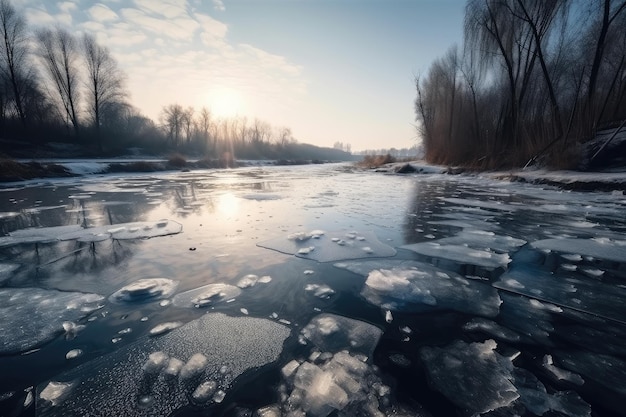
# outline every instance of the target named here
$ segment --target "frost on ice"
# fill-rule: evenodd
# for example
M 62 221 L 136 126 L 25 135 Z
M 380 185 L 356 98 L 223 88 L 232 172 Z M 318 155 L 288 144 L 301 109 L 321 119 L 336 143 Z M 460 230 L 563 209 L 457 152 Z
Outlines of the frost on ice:
M 102 306 L 98 304 L 104 299 L 100 295 L 87 293 L 57 291 L 34 288 L 7 288 L 0 291 L 0 353 L 5 354 L 23 352 L 51 340 L 64 331 L 64 323 L 72 323 L 79 320 Z
M 397 311 L 418 311 L 435 308 L 449 308 L 457 311 L 493 317 L 498 314 L 501 301 L 497 291 L 487 284 L 480 281 L 468 280 L 453 272 L 443 270 L 428 264 L 414 261 L 386 260 L 380 261 L 346 262 L 334 265 L 367 277 L 361 295 L 369 302 L 380 307 Z
M 315 260 L 319 262 L 333 262 L 351 259 L 388 257 L 396 255 L 395 249 L 388 245 L 379 241 L 374 232 L 325 232 L 317 230 L 310 232 L 301 232 L 293 233 L 287 236 L 259 243 L 258 246 L 303 258 Z
M 148 278 L 144 279 L 140 279 L 130 284 L 125 286 L 114 293 L 109 298 L 111 302 L 133 302 L 150 301 L 167 298 L 173 294 L 177 286 L 178 282 L 170 279 L 162 278 Z
M 492 339 L 484 342 L 468 343 L 458 340 L 445 347 L 425 347 L 420 350 L 420 355 L 426 366 L 427 373 L 433 386 L 458 406 L 466 410 L 472 415 L 481 414 L 500 409 L 507 415 L 520 414 L 515 406 L 520 404 L 527 410 L 536 415 L 542 415 L 551 410 L 557 411 L 572 417 L 590 417 L 591 407 L 574 392 L 566 391 L 549 394 L 545 387 L 534 375 L 523 369 L 514 366 L 513 361 L 517 353 L 511 357 L 504 356 L 496 351 L 497 345 Z
M 180 307 L 192 307 L 199 308 L 212 306 L 221 302 L 227 301 L 236 297 L 241 293 L 241 289 L 235 286 L 221 283 L 216 283 L 204 286 L 178 294 L 173 299 L 173 305 Z
M 280 355 L 284 341 L 290 333 L 288 328 L 273 321 L 246 317 L 234 318 L 216 313 L 205 315 L 161 337 L 142 339 L 106 356 L 95 359 L 54 378 L 55 384 L 72 384 L 71 392 L 64 400 L 53 405 L 40 395 L 37 399 L 38 415 L 49 416 L 84 415 L 131 416 L 167 416 L 190 403 L 200 407 L 222 401 L 235 379 L 245 371 L 275 361 Z M 49 384 L 42 384 L 40 392 Z

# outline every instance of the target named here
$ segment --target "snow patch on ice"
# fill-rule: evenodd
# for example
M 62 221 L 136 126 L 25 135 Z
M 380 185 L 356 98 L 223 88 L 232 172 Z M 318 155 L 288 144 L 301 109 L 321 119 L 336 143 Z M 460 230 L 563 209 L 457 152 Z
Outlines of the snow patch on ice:
M 284 341 L 290 333 L 288 328 L 269 320 L 244 317 L 233 318 L 220 314 L 207 314 L 161 337 L 142 339 L 105 356 L 83 364 L 54 378 L 58 383 L 66 383 L 81 379 L 67 398 L 55 406 L 54 415 L 101 415 L 103 410 L 115 410 L 116 414 L 130 417 L 152 415 L 171 415 L 182 407 L 192 404 L 201 407 L 222 401 L 235 378 L 250 369 L 259 367 L 278 359 Z M 213 395 L 209 395 L 212 385 L 207 381 L 214 381 L 217 389 Z M 39 397 L 37 407 L 45 405 L 45 400 Z

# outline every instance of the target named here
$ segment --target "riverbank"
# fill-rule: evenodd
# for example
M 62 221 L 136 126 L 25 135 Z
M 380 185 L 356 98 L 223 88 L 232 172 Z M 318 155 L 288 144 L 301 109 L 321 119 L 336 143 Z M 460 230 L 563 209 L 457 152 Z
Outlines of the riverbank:
M 404 174 L 429 174 L 472 175 L 487 177 L 494 179 L 513 182 L 522 182 L 555 186 L 563 189 L 581 191 L 626 191 L 626 168 L 614 168 L 609 171 L 593 171 L 553 170 L 532 168 L 502 171 L 474 171 L 461 168 L 431 165 L 423 161 L 413 161 L 409 162 L 389 163 L 373 169 L 378 172 Z

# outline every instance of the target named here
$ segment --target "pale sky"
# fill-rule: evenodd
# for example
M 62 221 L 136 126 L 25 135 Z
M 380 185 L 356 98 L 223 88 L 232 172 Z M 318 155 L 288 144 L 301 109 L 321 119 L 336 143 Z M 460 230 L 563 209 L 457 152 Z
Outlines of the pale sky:
M 24 12 L 30 27 L 61 25 L 75 33 L 88 32 L 109 48 L 127 75 L 131 103 L 156 122 L 163 106 L 174 103 L 199 109 L 205 105 L 217 116 L 247 116 L 249 120 L 257 117 L 273 125 L 290 127 L 297 141 L 322 146 L 331 146 L 338 141 L 351 144 L 353 150 L 412 147 L 416 142 L 413 103 L 415 97 L 414 74 L 425 73 L 433 60 L 442 55 L 452 43 L 461 43 L 464 0 L 104 0 L 45 1 L 13 0 L 14 7 Z

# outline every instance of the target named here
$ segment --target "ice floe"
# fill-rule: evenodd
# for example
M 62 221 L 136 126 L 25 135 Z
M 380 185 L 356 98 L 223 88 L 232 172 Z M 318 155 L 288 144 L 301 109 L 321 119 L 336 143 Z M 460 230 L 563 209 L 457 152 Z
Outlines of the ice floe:
M 108 415 L 141 416 L 167 416 L 187 405 L 204 406 L 222 401 L 236 377 L 248 370 L 275 361 L 280 355 L 283 343 L 289 334 L 289 329 L 269 320 L 244 317 L 234 318 L 214 313 L 205 315 L 161 337 L 142 339 L 108 355 L 83 364 L 54 378 L 54 384 L 72 384 L 68 394 L 62 401 L 55 391 L 48 391 L 50 395 L 41 395 L 48 383 L 42 384 L 37 399 L 38 415 L 47 416 L 76 415 L 101 415 L 104 409 Z M 56 398 L 55 404 L 51 404 L 50 398 Z
M 178 307 L 192 307 L 199 308 L 211 306 L 227 301 L 236 297 L 241 293 L 241 289 L 235 286 L 221 283 L 215 283 L 177 294 L 173 299 L 173 304 Z
M 164 334 L 173 330 L 183 325 L 183 323 L 179 321 L 175 321 L 173 322 L 167 322 L 159 324 L 154 327 L 149 331 L 149 335 L 152 336 L 158 336 Z
M 285 237 L 274 239 L 259 243 L 256 245 L 266 248 L 308 259 L 315 260 L 319 262 L 334 262 L 342 260 L 378 257 L 390 257 L 396 254 L 395 249 L 388 245 L 379 241 L 375 234 L 369 231 L 361 232 L 325 232 L 318 230 L 310 232 L 297 232 L 289 234 Z
M 35 288 L 5 288 L 0 290 L 0 332 L 3 336 L 0 340 L 0 353 L 5 354 L 23 352 L 51 340 L 64 332 L 64 323 L 72 323 L 79 320 L 100 307 L 104 297 L 96 294 L 73 292 L 65 292 Z
M 474 413 L 479 414 L 508 406 L 520 397 L 512 382 L 513 378 L 511 373 L 513 366 L 510 358 L 505 358 L 495 351 L 497 345 L 492 339 L 482 343 L 466 343 L 462 341 L 457 341 L 446 347 L 425 347 L 421 349 L 420 355 L 425 364 L 430 380 L 435 388 L 460 407 Z
M 387 260 L 363 261 L 343 262 L 334 265 L 353 272 L 368 277 L 360 294 L 369 302 L 380 307 L 396 311 L 421 311 L 436 308 L 448 308 L 458 311 L 490 317 L 494 317 L 498 314 L 501 301 L 497 291 L 489 285 L 480 281 L 468 280 L 453 272 L 440 269 L 431 265 L 415 261 Z
M 437 265 L 441 263 L 437 260 L 443 260 L 460 266 L 467 265 L 471 265 L 490 269 L 503 268 L 507 266 L 511 260 L 508 253 L 498 253 L 488 250 L 474 249 L 461 244 L 453 244 L 437 241 L 430 241 L 411 244 L 402 246 L 402 248 L 410 250 L 419 254 L 427 258 L 432 258 L 433 263 Z
M 560 252 L 567 254 L 582 254 L 599 259 L 622 263 L 626 263 L 626 240 L 600 239 L 581 239 L 571 238 L 557 239 L 555 238 L 536 241 L 531 244 L 534 248 L 539 249 Z
M 173 294 L 179 282 L 165 278 L 146 278 L 137 280 L 113 293 L 109 298 L 110 301 L 115 302 L 142 302 L 158 300 L 165 298 L 167 298 Z
M 49 243 L 59 241 L 76 240 L 86 242 L 91 242 L 105 240 L 110 238 L 118 240 L 143 239 L 176 234 L 182 232 L 182 224 L 171 220 L 160 220 L 155 222 L 136 222 L 86 228 L 76 225 L 31 228 L 21 229 L 11 232 L 6 236 L 0 237 L 0 247 L 14 246 L 14 245 L 30 243 Z

